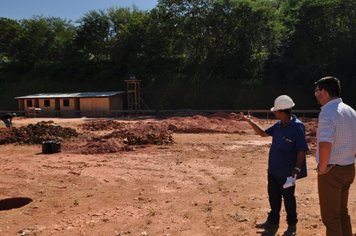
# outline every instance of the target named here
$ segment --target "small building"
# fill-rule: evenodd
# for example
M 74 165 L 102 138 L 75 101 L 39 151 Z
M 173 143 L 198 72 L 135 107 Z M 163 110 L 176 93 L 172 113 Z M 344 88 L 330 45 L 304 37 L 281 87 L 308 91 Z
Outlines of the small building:
M 29 115 L 39 113 L 38 115 L 43 116 L 78 117 L 82 116 L 91 117 L 97 117 L 110 116 L 113 111 L 123 110 L 124 97 L 125 93 L 124 91 L 117 91 L 115 92 L 90 92 L 68 93 L 42 93 L 17 97 L 14 98 L 18 100 L 19 111 Z

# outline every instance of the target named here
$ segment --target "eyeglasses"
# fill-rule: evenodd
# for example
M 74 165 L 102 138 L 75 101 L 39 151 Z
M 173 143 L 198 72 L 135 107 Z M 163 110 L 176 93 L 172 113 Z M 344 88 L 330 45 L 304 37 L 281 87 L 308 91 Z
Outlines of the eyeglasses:
M 321 89 L 317 88 L 315 88 L 314 91 L 315 93 L 319 91 L 321 91 Z

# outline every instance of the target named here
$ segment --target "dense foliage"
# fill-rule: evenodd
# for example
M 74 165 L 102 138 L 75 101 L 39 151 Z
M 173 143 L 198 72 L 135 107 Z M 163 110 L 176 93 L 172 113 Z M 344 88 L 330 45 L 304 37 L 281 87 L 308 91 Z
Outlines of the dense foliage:
M 111 8 L 104 11 L 90 11 L 76 22 L 55 18 L 35 17 L 30 19 L 16 20 L 0 17 L 0 110 L 18 108 L 14 97 L 33 93 L 50 92 L 108 91 L 126 90 L 124 80 L 133 75 L 142 80 L 142 97 L 151 109 L 178 109 L 182 108 L 201 109 L 264 109 L 270 107 L 275 97 L 281 94 L 289 94 L 295 101 L 299 109 L 317 108 L 313 94 L 314 82 L 321 77 L 327 75 L 335 75 L 342 81 L 344 100 L 352 106 L 356 105 L 356 94 L 352 91 L 355 86 L 356 72 L 356 1 L 352 0 L 159 0 L 157 6 L 150 11 L 144 11 L 134 8 Z

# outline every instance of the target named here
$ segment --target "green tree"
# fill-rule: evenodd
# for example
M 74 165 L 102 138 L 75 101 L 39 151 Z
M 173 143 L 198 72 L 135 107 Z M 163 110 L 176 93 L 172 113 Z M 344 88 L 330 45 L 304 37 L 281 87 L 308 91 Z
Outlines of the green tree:
M 142 59 L 144 52 L 144 46 L 145 42 L 146 30 L 145 23 L 147 18 L 147 14 L 134 8 L 133 10 L 128 8 L 122 9 L 111 10 L 109 14 L 114 34 L 113 35 L 113 39 L 111 43 L 111 51 L 110 53 L 113 64 L 118 67 L 121 72 L 121 75 L 129 76 L 131 74 L 142 74 L 142 67 L 146 66 L 142 63 Z
M 356 77 L 354 67 L 352 62 L 356 61 L 355 51 L 356 41 L 356 6 L 356 2 L 347 0 L 346 1 L 330 0 L 326 1 L 312 0 L 305 0 L 291 6 L 285 7 L 290 11 L 285 11 L 286 19 L 293 19 L 288 22 L 287 27 L 290 33 L 286 39 L 279 68 L 280 74 L 280 79 L 285 79 L 290 83 L 307 84 L 319 77 L 328 74 L 332 74 L 347 78 Z
M 110 59 L 109 54 L 110 49 L 109 47 L 112 36 L 112 32 L 111 27 L 108 16 L 105 11 L 91 11 L 84 16 L 78 21 L 79 25 L 77 28 L 77 35 L 75 41 L 76 46 L 78 50 L 82 53 L 87 60 L 102 61 L 106 61 Z
M 19 23 L 17 21 L 5 18 L 0 18 L 0 65 L 9 63 L 13 60 L 13 56 L 16 50 L 15 43 L 19 38 L 21 34 L 21 27 Z
M 6 55 L 8 62 L 14 64 L 27 68 L 32 68 L 43 65 L 49 64 L 63 60 L 65 48 L 72 42 L 75 31 L 74 27 L 70 23 L 59 18 L 55 18 L 33 17 L 35 18 L 22 20 L 18 22 L 14 21 L 7 21 L 6 27 L 0 27 L 3 32 L 0 40 L 1 42 L 2 53 Z
M 168 42 L 161 50 L 166 50 L 168 57 L 176 59 L 174 73 L 164 77 L 160 75 L 159 82 L 167 85 L 167 79 L 171 80 L 171 93 L 166 92 L 169 102 L 172 96 L 177 97 L 179 102 L 178 106 L 190 107 L 199 104 L 219 104 L 218 99 L 223 105 L 232 106 L 237 99 L 233 98 L 234 94 L 226 93 L 229 87 L 244 84 L 254 84 L 262 79 L 265 64 L 271 53 L 277 52 L 280 41 L 280 26 L 275 5 L 269 1 L 261 1 L 257 3 L 252 1 L 235 1 L 227 0 L 221 1 L 199 0 L 165 0 L 158 3 L 157 10 L 151 13 L 159 14 L 161 29 L 165 32 L 161 35 L 170 35 L 166 38 Z M 225 89 L 212 89 L 218 86 Z M 215 96 L 209 96 L 213 92 Z

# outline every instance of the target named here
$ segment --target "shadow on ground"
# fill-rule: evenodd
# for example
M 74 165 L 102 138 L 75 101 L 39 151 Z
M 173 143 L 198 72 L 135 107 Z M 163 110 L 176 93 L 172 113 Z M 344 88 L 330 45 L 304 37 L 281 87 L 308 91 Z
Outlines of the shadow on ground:
M 30 198 L 22 197 L 18 197 L 16 198 L 9 198 L 0 200 L 0 211 L 10 210 L 13 209 L 22 207 L 32 202 L 32 199 Z

